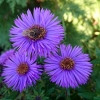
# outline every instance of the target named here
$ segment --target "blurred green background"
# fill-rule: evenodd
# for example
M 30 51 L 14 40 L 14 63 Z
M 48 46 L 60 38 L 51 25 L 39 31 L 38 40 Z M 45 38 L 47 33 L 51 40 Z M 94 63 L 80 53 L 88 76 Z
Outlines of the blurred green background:
M 54 13 L 59 19 L 65 30 L 65 37 L 63 41 L 61 41 L 65 44 L 69 44 L 69 43 L 74 46 L 78 45 L 82 47 L 84 52 L 89 54 L 93 64 L 94 64 L 93 70 L 94 70 L 92 75 L 87 85 L 82 86 L 79 88 L 75 90 L 71 89 L 71 100 L 100 100 L 100 74 L 99 70 L 100 70 L 100 22 L 100 0 L 0 0 L 0 53 L 1 53 L 11 48 L 11 44 L 9 40 L 9 31 L 13 24 L 14 26 L 14 19 L 18 17 L 22 12 L 26 13 L 27 9 L 30 9 L 32 12 L 34 7 L 38 7 L 50 9 L 52 13 Z M 2 79 L 0 76 L 0 100 L 65 100 L 65 90 L 55 85 L 49 81 L 48 76 L 47 78 L 45 74 L 43 74 L 42 79 L 38 83 L 36 87 L 28 89 L 22 93 L 14 92 L 9 89 L 4 85 L 2 83 Z M 51 83 L 50 84 L 50 85 L 47 84 Z

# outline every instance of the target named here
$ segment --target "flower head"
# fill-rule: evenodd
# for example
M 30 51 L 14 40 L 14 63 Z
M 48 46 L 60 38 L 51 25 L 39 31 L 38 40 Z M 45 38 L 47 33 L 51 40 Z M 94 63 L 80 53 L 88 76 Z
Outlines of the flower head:
M 35 97 L 35 100 L 41 100 L 41 98 L 42 97 L 39 96 Z
M 54 19 L 54 14 L 51 13 L 50 10 L 46 10 L 38 8 L 36 8 L 32 14 L 29 9 L 28 11 L 27 9 L 27 14 L 23 14 L 22 12 L 21 17 L 22 18 L 18 17 L 15 21 L 15 25 L 17 26 L 13 26 L 10 31 L 11 35 L 10 33 L 11 39 L 9 39 L 13 42 L 13 46 L 20 49 L 21 51 L 23 50 L 28 52 L 29 53 L 34 52 L 40 55 L 41 56 L 47 56 L 52 51 L 56 51 L 55 47 L 58 45 L 64 36 L 63 31 L 64 33 L 64 30 L 62 26 L 60 24 L 60 20 L 59 22 L 56 16 Z
M 71 45 L 66 46 L 62 44 L 61 46 L 60 44 L 60 53 L 58 54 L 53 55 L 46 59 L 45 62 L 46 62 L 45 67 L 44 65 L 45 70 L 51 78 L 51 81 L 54 82 L 59 85 L 63 87 L 69 88 L 70 87 L 74 88 L 80 86 L 78 85 L 84 84 L 86 83 L 92 71 L 92 64 L 88 61 L 90 61 L 90 59 L 88 55 L 89 54 L 86 54 L 82 53 L 82 48 L 81 48 L 77 46 L 76 45 L 73 49 Z
M 31 85 L 36 83 L 36 81 L 40 78 L 41 72 L 41 68 L 40 70 L 41 66 L 39 65 L 37 65 L 36 61 L 35 63 L 36 58 L 35 55 L 30 58 L 30 56 L 28 55 L 26 56 L 25 52 L 24 54 L 21 52 L 17 52 L 13 55 L 6 61 L 5 66 L 6 66 L 3 70 L 2 76 L 4 76 L 4 81 L 8 87 L 12 87 L 14 91 L 15 90 L 22 92 L 26 87 L 31 86 Z
M 0 57 L 0 64 L 3 65 L 4 65 L 4 64 L 10 56 L 14 54 L 14 49 L 11 49 L 3 53 Z

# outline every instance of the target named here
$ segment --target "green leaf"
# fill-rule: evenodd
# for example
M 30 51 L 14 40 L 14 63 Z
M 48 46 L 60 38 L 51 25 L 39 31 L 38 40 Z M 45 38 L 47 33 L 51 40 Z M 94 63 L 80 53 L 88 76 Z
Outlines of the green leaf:
M 98 59 L 92 60 L 92 64 L 100 64 L 100 58 L 96 58 Z
M 98 75 L 95 79 L 95 89 L 97 93 L 100 93 L 100 74 L 98 72 Z
M 85 93 L 78 93 L 78 95 L 84 98 L 92 100 L 96 94 L 94 93 L 87 92 Z
M 99 58 L 100 56 L 100 50 L 97 46 L 96 48 L 96 54 Z
M 55 89 L 55 87 L 50 88 L 47 92 L 47 95 L 51 95 L 52 93 Z
M 1 98 L 3 99 L 0 99 L 1 100 L 13 100 L 11 99 Z
M 9 3 L 12 13 L 14 13 L 16 3 L 15 0 L 14 0 Z
M 16 99 L 19 94 L 19 92 L 14 91 L 6 98 L 8 99 L 12 99 L 12 100 Z
M 4 0 L 0 0 L 0 6 L 2 4 Z
M 59 94 L 58 96 L 57 94 L 56 100 L 60 98 L 61 97 L 63 97 L 63 94 Z
M 93 100 L 100 100 L 100 96 L 96 97 L 95 96 Z

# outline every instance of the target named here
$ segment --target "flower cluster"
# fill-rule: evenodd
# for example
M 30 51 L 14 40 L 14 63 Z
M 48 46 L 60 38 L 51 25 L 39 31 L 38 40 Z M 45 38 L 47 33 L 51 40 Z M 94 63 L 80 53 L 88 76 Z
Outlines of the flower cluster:
M 34 84 L 36 84 L 36 81 L 39 80 L 42 73 L 43 66 L 38 64 L 37 61 L 37 57 L 40 56 L 44 56 L 45 58 L 44 71 L 50 76 L 50 80 L 63 87 L 67 88 L 71 87 L 73 88 L 77 87 L 82 84 L 85 84 L 89 78 L 91 74 L 92 70 L 92 64 L 90 63 L 90 59 L 88 54 L 86 54 L 82 53 L 82 48 L 77 46 L 76 45 L 73 49 L 70 44 L 67 46 L 63 44 L 61 44 L 61 40 L 63 40 L 64 36 L 64 29 L 60 24 L 60 22 L 57 17 L 56 17 L 52 14 L 50 10 L 46 10 L 38 8 L 35 8 L 32 14 L 30 10 L 27 10 L 27 14 L 21 14 L 21 17 L 19 17 L 14 21 L 15 25 L 11 28 L 10 33 L 10 40 L 13 44 L 11 45 L 15 48 L 10 50 L 9 50 L 1 55 L 0 58 L 0 64 L 4 66 L 2 75 L 4 78 L 4 82 L 8 87 L 21 92 L 26 88 L 33 85 Z

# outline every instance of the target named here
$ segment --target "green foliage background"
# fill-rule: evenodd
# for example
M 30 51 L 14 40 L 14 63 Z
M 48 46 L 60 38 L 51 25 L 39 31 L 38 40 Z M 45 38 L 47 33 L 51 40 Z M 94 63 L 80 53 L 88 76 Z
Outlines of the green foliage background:
M 93 71 L 92 75 L 90 79 L 86 85 L 83 85 L 78 88 L 74 89 L 70 89 L 70 96 L 71 100 L 100 100 L 100 44 L 100 0 L 0 0 L 0 53 L 1 53 L 10 48 L 11 48 L 11 44 L 9 40 L 9 30 L 14 23 L 14 19 L 18 16 L 23 12 L 26 13 L 26 10 L 29 9 L 32 11 L 34 7 L 41 7 L 50 9 L 59 19 L 65 30 L 65 37 L 63 41 L 64 44 L 69 44 L 69 43 L 74 46 L 78 45 L 82 47 L 84 52 L 89 54 L 91 59 L 91 61 L 93 64 Z M 50 82 L 48 77 L 44 73 L 42 76 L 41 80 L 39 80 L 36 86 L 26 89 L 24 92 L 20 93 L 7 88 L 2 82 L 2 77 L 0 77 L 0 100 L 66 100 L 68 94 L 66 94 L 66 90 L 60 87 L 55 85 L 55 84 Z

